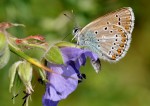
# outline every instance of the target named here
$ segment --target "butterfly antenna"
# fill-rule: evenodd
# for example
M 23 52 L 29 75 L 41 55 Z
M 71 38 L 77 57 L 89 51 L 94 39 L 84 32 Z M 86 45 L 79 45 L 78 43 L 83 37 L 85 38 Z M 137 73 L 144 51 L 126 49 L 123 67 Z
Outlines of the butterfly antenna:
M 72 33 L 70 33 L 66 35 L 62 40 L 63 41 Z
M 74 28 L 79 28 L 79 26 L 76 20 L 76 17 L 73 10 L 72 11 L 74 24 Z
M 66 13 L 64 13 L 64 17 L 65 15 L 69 20 L 73 21 L 73 18 Z M 70 33 L 66 35 L 62 40 L 63 42 L 68 36 L 69 34 L 70 36 Z
M 78 28 L 79 26 L 77 23 L 75 15 L 73 9 L 72 12 L 71 10 L 72 16 L 67 15 L 69 14 L 64 13 L 64 14 L 69 20 L 73 21 L 74 24 L 74 28 Z
M 72 20 L 72 16 L 71 18 L 68 14 L 64 13 L 64 17 L 65 16 L 70 20 Z
M 65 13 L 64 14 L 67 18 L 73 22 L 74 26 L 73 30 L 74 29 L 79 29 L 79 25 L 77 23 L 75 15 L 73 10 L 71 11 L 72 15 L 72 16 L 69 15 Z M 77 38 L 76 34 L 72 39 L 71 41 L 72 41 L 76 38 Z M 65 36 L 65 38 L 63 40 L 68 36 L 69 35 Z

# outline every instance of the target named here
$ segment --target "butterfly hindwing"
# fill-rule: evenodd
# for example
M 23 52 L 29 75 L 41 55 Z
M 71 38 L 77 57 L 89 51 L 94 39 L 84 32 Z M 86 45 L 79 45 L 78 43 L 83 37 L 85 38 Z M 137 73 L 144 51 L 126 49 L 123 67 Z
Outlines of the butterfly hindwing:
M 113 25 L 103 25 L 105 26 L 101 26 L 99 29 L 92 31 L 94 30 L 90 30 L 83 32 L 81 32 L 81 36 L 79 42 L 79 44 L 86 47 L 92 51 L 98 54 L 100 58 L 113 62 L 120 60 L 126 53 L 127 49 L 128 50 L 130 42 L 131 42 L 131 35 L 123 28 L 119 26 Z

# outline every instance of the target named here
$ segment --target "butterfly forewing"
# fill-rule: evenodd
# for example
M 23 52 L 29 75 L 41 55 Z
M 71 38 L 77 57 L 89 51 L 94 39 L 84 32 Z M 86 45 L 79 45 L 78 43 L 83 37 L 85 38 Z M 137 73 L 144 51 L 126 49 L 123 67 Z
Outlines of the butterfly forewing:
M 113 12 L 107 14 L 101 17 L 100 17 L 87 25 L 81 30 L 84 30 L 82 31 L 91 29 L 96 29 L 101 26 L 108 24 L 120 25 L 121 26 L 129 33 L 133 33 L 132 32 L 134 25 L 134 15 L 132 9 L 129 7 L 124 7 L 124 8 L 117 10 Z

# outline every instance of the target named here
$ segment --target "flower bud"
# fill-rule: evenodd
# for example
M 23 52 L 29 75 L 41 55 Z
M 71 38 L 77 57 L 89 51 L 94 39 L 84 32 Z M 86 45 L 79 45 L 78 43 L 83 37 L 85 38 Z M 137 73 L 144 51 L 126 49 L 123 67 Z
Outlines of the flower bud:
M 31 93 L 33 90 L 31 83 L 32 77 L 32 69 L 33 71 L 31 64 L 29 62 L 25 61 L 23 61 L 23 62 L 19 64 L 18 69 L 18 74 L 19 76 L 26 88 L 26 92 L 30 94 L 31 94 Z
M 0 32 L 0 69 L 4 67 L 8 62 L 9 61 L 10 53 L 7 42 L 6 38 L 4 34 Z

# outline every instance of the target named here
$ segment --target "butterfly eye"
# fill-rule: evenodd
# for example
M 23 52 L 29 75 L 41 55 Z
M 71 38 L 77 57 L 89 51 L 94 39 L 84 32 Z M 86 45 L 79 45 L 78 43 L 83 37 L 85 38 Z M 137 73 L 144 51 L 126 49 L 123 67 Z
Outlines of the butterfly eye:
M 79 28 L 74 28 L 73 30 L 73 34 L 76 35 L 79 30 Z

